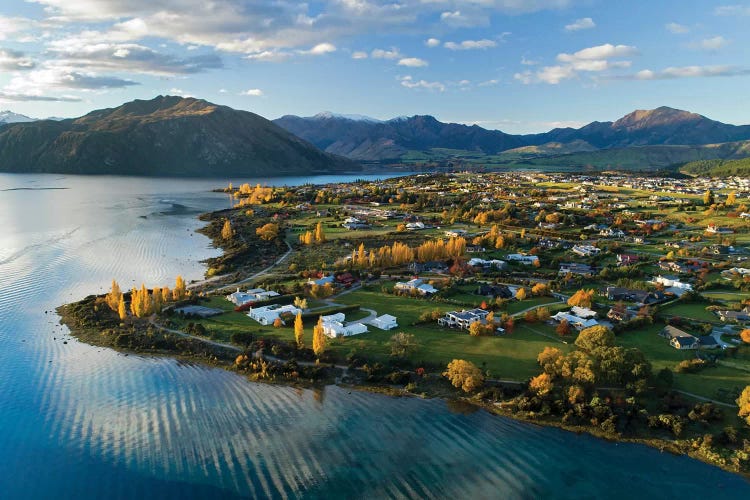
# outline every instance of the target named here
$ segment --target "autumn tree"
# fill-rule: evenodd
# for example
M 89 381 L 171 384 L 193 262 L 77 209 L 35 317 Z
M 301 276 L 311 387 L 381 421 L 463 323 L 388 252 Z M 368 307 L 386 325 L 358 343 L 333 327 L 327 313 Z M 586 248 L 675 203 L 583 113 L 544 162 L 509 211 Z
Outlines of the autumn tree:
M 750 344 L 750 329 L 745 329 L 740 332 L 740 338 L 741 338 L 743 342 Z
M 565 336 L 571 334 L 571 328 L 569 323 L 568 320 L 564 319 L 557 325 L 556 329 L 556 333 L 561 336 Z
M 319 356 L 323 354 L 326 348 L 326 338 L 324 333 L 323 322 L 322 316 L 320 316 L 317 324 L 313 329 L 313 350 L 316 356 L 320 357 Z
M 266 241 L 271 241 L 277 238 L 279 234 L 279 225 L 274 223 L 268 223 L 256 229 L 256 234 L 262 239 Z
M 538 355 L 537 360 L 545 373 L 554 374 L 558 372 L 557 366 L 563 356 L 563 354 L 561 350 L 557 348 L 546 346 L 540 354 Z
M 548 286 L 544 283 L 537 283 L 532 287 L 531 291 L 533 295 L 538 296 L 546 295 L 548 291 Z
M 570 306 L 575 306 L 589 308 L 591 307 L 593 298 L 595 293 L 594 289 L 580 289 L 568 299 L 567 304 Z
M 226 219 L 223 226 L 221 233 L 221 235 L 224 240 L 229 240 L 233 238 L 234 232 L 233 230 L 229 219 Z
M 306 310 L 308 308 L 308 304 L 307 299 L 306 299 L 302 297 L 296 296 L 294 300 L 293 305 L 297 308 L 302 310 Z
M 183 300 L 187 295 L 186 285 L 184 280 L 180 274 L 176 278 L 175 287 L 172 293 L 173 297 L 175 301 Z
M 314 237 L 316 243 L 321 243 L 325 241 L 326 241 L 326 239 L 321 221 L 319 221 L 316 226 Z
M 120 298 L 118 304 L 118 315 L 121 320 L 125 320 L 127 316 L 127 313 L 124 298 L 121 293 Z
M 524 320 L 528 323 L 535 323 L 538 319 L 537 313 L 535 309 L 530 309 L 525 312 L 524 316 Z
M 110 292 L 105 297 L 106 302 L 110 308 L 114 311 L 118 311 L 119 304 L 121 300 L 123 295 L 119 286 L 117 282 L 113 278 Z
M 298 312 L 295 318 L 294 327 L 295 340 L 298 347 L 301 348 L 304 346 L 304 327 L 301 312 Z
M 409 334 L 402 332 L 400 332 L 393 335 L 390 340 L 391 356 L 404 358 L 409 356 L 415 352 L 419 347 L 415 337 L 413 334 Z
M 750 425 L 750 385 L 745 387 L 738 399 L 736 401 L 737 406 L 738 404 L 739 410 L 738 415 L 744 418 L 747 424 Z
M 614 347 L 615 339 L 614 333 L 607 327 L 599 325 L 583 329 L 575 341 L 575 345 L 579 348 L 585 351 L 591 352 L 600 347 Z
M 273 327 L 278 328 L 282 327 L 283 326 L 283 322 L 281 318 L 277 317 L 274 321 L 273 323 Z
M 525 289 L 522 287 L 517 290 L 515 297 L 518 301 L 522 301 L 525 300 L 527 295 Z
M 551 316 L 550 313 L 549 309 L 546 307 L 540 307 L 536 310 L 536 314 L 537 320 L 541 322 L 545 322 L 549 320 Z
M 724 204 L 727 206 L 732 206 L 735 204 L 736 200 L 736 193 L 733 191 L 728 194 Z
M 482 323 L 478 320 L 471 323 L 468 330 L 469 331 L 469 335 L 474 336 L 481 336 L 483 332 Z
M 703 204 L 706 206 L 710 206 L 714 204 L 714 196 L 713 192 L 709 189 L 704 193 L 703 198 Z
M 554 385 L 552 379 L 550 375 L 546 373 L 541 374 L 532 378 L 529 383 L 529 389 L 534 392 L 539 396 L 543 396 L 549 393 L 553 389 Z
M 447 369 L 442 375 L 447 377 L 453 386 L 461 389 L 466 392 L 471 392 L 483 386 L 484 382 L 484 376 L 481 370 L 475 365 L 468 361 L 460 359 L 454 359 L 447 365 Z

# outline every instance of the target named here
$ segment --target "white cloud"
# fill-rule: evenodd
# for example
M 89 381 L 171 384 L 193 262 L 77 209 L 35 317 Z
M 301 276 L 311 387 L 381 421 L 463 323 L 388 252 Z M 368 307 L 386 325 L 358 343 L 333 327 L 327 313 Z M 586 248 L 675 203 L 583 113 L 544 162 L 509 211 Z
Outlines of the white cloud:
M 357 60 L 362 59 L 366 59 L 369 57 L 368 56 L 367 52 L 361 51 L 356 51 L 351 54 L 352 59 L 356 59 Z
M 539 83 L 558 84 L 562 81 L 578 77 L 580 72 L 602 72 L 607 70 L 628 68 L 633 64 L 628 60 L 611 60 L 639 54 L 635 46 L 605 44 L 598 46 L 586 48 L 572 54 L 564 53 L 558 54 L 556 58 L 560 65 L 546 66 L 535 72 L 528 70 L 514 74 L 514 79 L 524 84 Z
M 259 62 L 267 62 L 271 63 L 282 62 L 287 60 L 293 57 L 293 54 L 284 51 L 276 50 L 269 50 L 257 53 L 249 54 L 244 58 L 246 59 Z
M 402 56 L 398 48 L 393 47 L 389 50 L 379 49 L 374 49 L 371 53 L 371 57 L 375 59 L 397 59 L 402 57 Z
M 565 30 L 569 32 L 573 32 L 583 30 L 594 28 L 596 25 L 592 18 L 588 17 L 578 19 L 572 23 L 565 26 Z
M 73 68 L 55 67 L 45 67 L 25 72 L 17 72 L 3 89 L 5 94 L 33 96 L 41 97 L 62 91 L 96 91 L 120 88 L 138 85 L 140 84 L 134 81 L 112 76 L 101 76 L 95 73 L 79 71 Z
M 426 46 L 432 48 L 437 47 L 439 46 L 441 42 L 439 39 L 435 38 L 429 38 L 424 42 Z
M 407 88 L 414 89 L 424 89 L 434 91 L 444 92 L 446 88 L 444 84 L 440 82 L 431 82 L 424 80 L 415 80 L 410 76 L 405 76 L 399 78 L 401 85 Z
M 419 58 L 412 57 L 408 58 L 403 58 L 399 60 L 397 64 L 400 66 L 413 67 L 423 67 L 428 66 L 428 62 Z
M 716 51 L 727 45 L 730 42 L 722 36 L 714 36 L 716 37 L 707 38 L 700 41 L 691 45 L 692 47 L 710 51 Z
M 173 95 L 179 96 L 185 98 L 189 98 L 194 97 L 192 94 L 179 88 L 170 88 L 168 94 Z
M 9 71 L 29 70 L 34 68 L 36 65 L 34 61 L 21 52 L 5 49 L 0 49 L 0 70 Z
M 240 93 L 240 95 L 246 96 L 259 97 L 264 95 L 264 93 L 261 89 L 255 88 L 253 89 L 249 89 Z
M 528 59 L 524 56 L 522 56 L 521 63 L 522 65 L 527 66 L 533 66 L 539 64 L 539 61 L 530 59 Z
M 323 42 L 315 45 L 311 49 L 307 50 L 299 51 L 300 54 L 311 55 L 322 55 L 334 52 L 338 49 L 331 43 L 327 42 Z
M 685 34 L 690 32 L 690 28 L 684 25 L 679 24 L 674 22 L 672 22 L 665 25 L 665 27 L 670 33 L 677 34 Z
M 466 50 L 485 49 L 495 47 L 498 45 L 495 41 L 487 39 L 482 39 L 480 40 L 466 40 L 459 43 L 453 42 L 446 42 L 444 45 L 445 48 L 452 50 Z
M 18 41 L 18 34 L 25 31 L 33 26 L 34 22 L 30 19 L 19 17 L 8 17 L 0 15 L 0 41 L 5 40 L 10 36 L 16 41 Z
M 499 80 L 497 79 L 491 79 L 478 83 L 477 86 L 480 87 L 494 86 L 499 84 Z
M 217 92 L 224 94 L 228 92 L 227 89 L 223 88 L 222 88 Z
M 744 5 L 727 5 L 723 6 L 719 6 L 715 8 L 714 13 L 720 16 L 750 16 L 750 6 Z
M 714 77 L 720 77 L 743 76 L 750 75 L 750 69 L 734 67 L 735 66 L 703 66 L 693 65 L 695 66 L 673 67 L 669 67 L 659 71 L 648 70 L 643 70 L 631 75 L 627 75 L 616 77 L 614 79 L 643 80 L 663 80 L 685 78 Z
M 83 100 L 76 96 L 66 95 L 58 96 L 54 96 L 34 94 L 26 94 L 0 91 L 0 101 L 7 102 L 80 102 Z

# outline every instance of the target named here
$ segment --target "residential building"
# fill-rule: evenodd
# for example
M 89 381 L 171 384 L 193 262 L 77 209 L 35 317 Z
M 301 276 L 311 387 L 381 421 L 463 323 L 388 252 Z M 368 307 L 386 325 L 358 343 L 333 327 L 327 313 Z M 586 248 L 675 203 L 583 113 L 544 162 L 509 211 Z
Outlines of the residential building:
M 557 313 L 550 318 L 558 322 L 564 321 L 562 320 L 567 320 L 568 324 L 573 327 L 580 331 L 581 330 L 598 325 L 598 323 L 594 318 L 587 319 L 579 317 L 572 313 L 572 311 L 567 313 L 562 311 Z
M 362 323 L 345 323 L 345 313 L 336 313 L 336 314 L 325 316 L 321 316 L 322 320 L 323 333 L 329 338 L 346 337 L 368 332 L 367 326 Z
M 576 254 L 580 256 L 585 257 L 597 255 L 602 251 L 598 248 L 591 245 L 576 245 L 572 247 L 571 251 Z
M 594 269 L 590 266 L 586 264 L 574 263 L 562 263 L 558 272 L 560 274 L 575 274 L 585 276 L 590 276 L 594 273 Z
M 536 265 L 539 261 L 538 257 L 534 255 L 514 254 L 510 254 L 506 256 L 507 261 L 519 262 L 525 265 Z
M 431 285 L 423 282 L 424 281 L 418 278 L 415 278 L 407 282 L 397 282 L 394 287 L 394 290 L 411 293 L 416 293 L 423 296 L 431 295 L 439 291 Z
M 275 305 L 264 306 L 248 310 L 247 316 L 256 321 L 262 325 L 272 325 L 277 319 L 281 319 L 281 316 L 288 312 L 291 316 L 295 316 L 302 311 L 293 305 L 283 305 L 273 304 Z
M 376 327 L 382 330 L 390 330 L 398 327 L 397 318 L 388 314 L 384 314 L 370 321 L 371 325 Z
M 671 346 L 679 350 L 697 349 L 700 345 L 700 340 L 696 337 L 676 327 L 668 325 L 658 334 L 661 336 L 669 340 Z
M 746 307 L 739 311 L 727 310 L 719 310 L 715 312 L 723 322 L 750 322 L 750 306 L 746 306 Z
M 441 326 L 446 326 L 452 328 L 468 329 L 472 323 L 477 322 L 475 321 L 485 322 L 489 312 L 485 310 L 477 308 L 477 309 L 457 311 L 448 312 L 443 318 L 438 319 L 438 324 Z
M 267 291 L 262 288 L 251 289 L 245 292 L 241 292 L 239 287 L 235 292 L 226 296 L 227 300 L 238 306 L 241 306 L 247 303 L 266 300 L 271 298 L 280 296 L 280 294 L 274 291 Z

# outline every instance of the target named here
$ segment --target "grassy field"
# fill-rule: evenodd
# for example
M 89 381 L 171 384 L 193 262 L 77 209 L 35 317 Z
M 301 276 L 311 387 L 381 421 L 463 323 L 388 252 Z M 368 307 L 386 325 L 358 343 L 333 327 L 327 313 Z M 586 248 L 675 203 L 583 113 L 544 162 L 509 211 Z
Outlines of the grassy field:
M 712 312 L 705 309 L 710 304 L 700 303 L 696 303 L 682 304 L 678 303 L 666 307 L 660 311 L 662 313 L 668 316 L 677 316 L 682 318 L 693 319 L 700 321 L 717 322 L 719 318 Z

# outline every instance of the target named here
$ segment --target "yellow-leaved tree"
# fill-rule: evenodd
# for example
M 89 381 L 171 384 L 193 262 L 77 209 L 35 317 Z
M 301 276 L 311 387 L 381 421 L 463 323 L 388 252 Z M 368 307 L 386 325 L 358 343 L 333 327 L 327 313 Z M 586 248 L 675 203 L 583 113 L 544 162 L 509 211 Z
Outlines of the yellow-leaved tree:
M 592 289 L 587 290 L 585 289 L 580 289 L 568 299 L 567 304 L 570 306 L 586 307 L 587 308 L 591 307 L 595 291 Z
M 471 392 L 483 386 L 484 382 L 484 376 L 481 370 L 475 365 L 468 361 L 460 359 L 454 359 L 448 364 L 443 376 L 447 377 L 453 386 L 461 389 L 466 392 Z
M 738 399 L 737 398 L 736 402 L 739 407 L 739 411 L 738 415 L 744 418 L 747 424 L 750 425 L 750 385 L 745 387 Z
M 123 295 L 119 286 L 117 282 L 113 279 L 112 281 L 111 290 L 106 296 L 105 300 L 108 305 L 113 311 L 118 311 L 119 303 Z
M 323 321 L 321 316 L 313 330 L 313 350 L 316 356 L 320 356 L 325 352 L 326 346 L 326 338 L 323 329 Z
M 522 300 L 526 299 L 526 292 L 524 288 L 522 287 L 521 289 L 520 287 L 516 293 L 515 298 L 520 301 L 524 301 Z
M 122 320 L 126 319 L 127 315 L 127 313 L 124 298 L 121 294 L 120 299 L 118 305 L 118 315 L 121 320 Z
M 551 376 L 547 373 L 543 373 L 531 379 L 529 385 L 529 389 L 537 394 L 537 395 L 542 396 L 549 393 L 553 388 L 553 384 Z
M 296 344 L 300 348 L 304 347 L 304 328 L 301 311 L 296 316 L 294 326 L 294 331 Z
M 266 241 L 270 241 L 276 239 L 279 233 L 279 228 L 278 224 L 268 223 L 256 229 L 256 234 L 262 239 Z
M 229 240 L 233 238 L 234 232 L 232 228 L 231 223 L 229 219 L 226 219 L 223 226 L 221 233 L 222 237 L 225 240 Z
M 322 224 L 323 223 L 319 221 L 316 226 L 315 232 L 314 235 L 315 241 L 318 243 L 324 242 L 326 239 Z
M 173 291 L 173 299 L 177 301 L 182 300 L 187 296 L 186 284 L 184 280 L 180 274 L 176 278 L 175 287 Z

